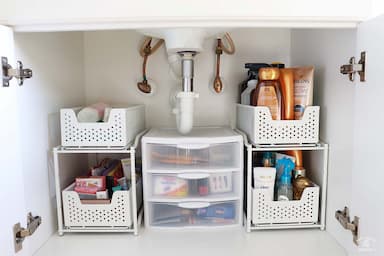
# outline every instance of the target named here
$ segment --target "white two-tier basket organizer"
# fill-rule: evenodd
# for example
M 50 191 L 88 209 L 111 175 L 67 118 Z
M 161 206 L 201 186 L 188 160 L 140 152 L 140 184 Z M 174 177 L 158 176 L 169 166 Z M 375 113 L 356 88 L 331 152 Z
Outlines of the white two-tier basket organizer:
M 272 120 L 269 110 L 265 107 L 258 107 L 248 106 L 237 104 L 237 122 L 238 132 L 243 135 L 245 151 L 245 184 L 246 188 L 245 193 L 245 209 L 244 216 L 245 226 L 247 231 L 269 229 L 315 228 L 325 230 L 326 199 L 327 185 L 328 145 L 319 141 L 319 119 L 320 107 L 316 106 L 307 107 L 302 120 Z M 259 153 L 266 152 L 280 152 L 289 150 L 299 150 L 303 151 L 304 161 L 305 167 L 310 175 L 310 179 L 317 185 L 305 189 L 300 200 L 295 200 L 283 202 L 279 201 L 273 201 L 265 195 L 266 191 L 261 189 L 255 189 L 252 182 L 253 178 L 254 156 Z
M 141 138 L 145 133 L 145 125 L 144 106 L 140 105 L 126 108 L 112 109 L 108 123 L 78 123 L 75 114 L 78 109 L 61 109 L 62 145 L 53 149 L 57 207 L 58 225 L 58 231 L 59 235 L 69 232 L 125 232 L 137 235 L 143 218 L 142 195 L 142 178 L 136 175 L 138 161 L 141 157 Z M 73 190 L 75 177 L 85 175 L 90 165 L 95 164 L 104 157 L 111 157 L 121 159 L 124 174 L 132 182 L 128 191 L 117 191 L 113 193 L 110 204 L 82 204 L 78 194 Z

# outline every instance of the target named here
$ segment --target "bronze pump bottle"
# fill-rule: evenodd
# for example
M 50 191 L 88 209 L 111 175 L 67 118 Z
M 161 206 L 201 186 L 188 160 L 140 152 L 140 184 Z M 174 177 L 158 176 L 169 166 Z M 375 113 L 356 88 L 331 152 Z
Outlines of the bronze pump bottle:
M 253 93 L 251 103 L 252 106 L 265 106 L 269 108 L 273 120 L 281 120 L 281 103 L 280 84 L 279 79 L 280 73 L 278 68 L 260 68 L 259 73 L 259 80 L 256 89 L 255 93 Z
M 314 185 L 311 180 L 306 177 L 306 171 L 303 166 L 303 162 L 302 151 L 300 150 L 290 150 L 292 151 L 287 151 L 286 154 L 295 157 L 295 168 L 293 172 L 293 179 L 292 183 L 293 189 L 293 199 L 296 200 L 300 200 L 305 188 L 314 186 Z

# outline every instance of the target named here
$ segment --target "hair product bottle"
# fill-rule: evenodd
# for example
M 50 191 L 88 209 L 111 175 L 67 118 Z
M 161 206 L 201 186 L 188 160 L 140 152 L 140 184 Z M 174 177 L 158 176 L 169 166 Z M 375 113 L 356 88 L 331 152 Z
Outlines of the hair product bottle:
M 273 120 L 281 120 L 281 98 L 279 76 L 280 78 L 280 73 L 278 68 L 261 68 L 259 71 L 259 81 L 256 87 L 256 90 L 252 98 L 251 105 L 256 106 L 265 106 L 269 108 Z
M 251 94 L 253 90 L 256 86 L 258 79 L 258 75 L 259 69 L 265 67 L 269 67 L 269 64 L 263 63 L 246 63 L 244 68 L 248 69 L 248 74 L 247 79 L 240 83 L 239 94 L 238 102 L 242 104 L 250 105 L 251 95 Z
M 294 69 L 285 68 L 284 69 L 280 69 L 280 81 L 281 85 L 282 101 L 282 119 L 285 120 L 294 120 L 295 118 L 294 105 L 295 107 L 294 85 Z

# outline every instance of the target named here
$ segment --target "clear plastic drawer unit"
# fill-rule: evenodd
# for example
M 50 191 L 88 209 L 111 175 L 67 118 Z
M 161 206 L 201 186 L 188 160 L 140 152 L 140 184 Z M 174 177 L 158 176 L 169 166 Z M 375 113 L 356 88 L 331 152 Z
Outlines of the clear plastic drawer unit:
M 142 138 L 143 166 L 144 198 L 144 207 L 146 227 L 153 228 L 203 227 L 237 226 L 241 225 L 242 213 L 243 175 L 242 171 L 243 163 L 243 145 L 242 136 L 228 128 L 211 127 L 213 128 L 195 128 L 189 135 L 181 135 L 174 129 L 152 129 Z

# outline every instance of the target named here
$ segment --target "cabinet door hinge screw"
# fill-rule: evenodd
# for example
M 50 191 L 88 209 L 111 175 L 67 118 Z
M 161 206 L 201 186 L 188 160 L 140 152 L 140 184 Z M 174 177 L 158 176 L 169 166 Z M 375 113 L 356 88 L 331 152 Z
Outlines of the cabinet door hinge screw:
M 360 62 L 356 63 L 355 57 L 351 57 L 349 63 L 349 64 L 342 65 L 340 68 L 340 73 L 345 75 L 349 75 L 349 80 L 354 82 L 356 73 L 358 73 L 360 77 L 360 82 L 365 82 L 365 71 L 366 65 L 365 67 L 366 61 L 366 53 L 364 50 L 362 53 L 361 51 L 361 56 L 359 61 Z
M 360 245 L 358 244 L 359 238 L 359 217 L 355 216 L 353 221 L 351 222 L 350 220 L 349 209 L 348 207 L 344 207 L 344 210 L 341 211 L 341 210 L 336 211 L 335 216 L 336 218 L 342 226 L 346 229 L 351 231 L 353 236 L 353 241 L 356 245 Z
M 17 62 L 17 66 L 16 68 L 12 68 L 12 66 L 8 63 L 8 59 L 5 57 L 1 57 L 2 69 L 1 68 L 2 78 L 2 86 L 5 87 L 9 87 L 9 83 L 12 78 L 17 78 L 19 86 L 23 85 L 25 79 L 28 79 L 32 77 L 32 70 L 30 69 L 24 69 L 23 65 L 24 64 L 20 61 Z
M 22 248 L 22 244 L 26 237 L 31 236 L 36 230 L 40 225 L 43 219 L 39 216 L 33 216 L 30 212 L 27 217 L 27 228 L 25 228 L 21 227 L 20 223 L 15 224 L 13 228 L 15 252 L 19 252 Z

